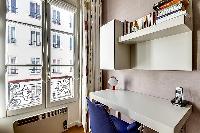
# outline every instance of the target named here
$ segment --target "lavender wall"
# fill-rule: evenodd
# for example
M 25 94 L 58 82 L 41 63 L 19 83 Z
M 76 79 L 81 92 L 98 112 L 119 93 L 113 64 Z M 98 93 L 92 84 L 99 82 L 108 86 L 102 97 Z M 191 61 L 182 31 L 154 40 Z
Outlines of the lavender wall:
M 186 99 L 190 100 L 194 106 L 192 115 L 188 121 L 186 125 L 186 133 L 200 133 L 200 74 L 200 23 L 199 19 L 200 15 L 200 0 L 193 0 L 194 27 L 193 38 L 193 66 L 194 70 L 193 72 L 175 71 L 154 71 L 132 70 L 108 71 L 103 71 L 103 83 L 104 89 L 110 87 L 107 83 L 108 78 L 114 75 L 119 79 L 119 83 L 118 88 L 122 88 L 147 94 L 168 99 L 172 99 L 174 96 L 174 90 L 176 86 L 180 86 L 184 87 L 186 95 Z M 160 0 L 103 0 L 103 24 L 104 24 L 113 19 L 118 19 L 122 21 L 126 19 L 127 20 L 131 21 L 141 17 L 153 11 L 152 9 L 152 5 Z

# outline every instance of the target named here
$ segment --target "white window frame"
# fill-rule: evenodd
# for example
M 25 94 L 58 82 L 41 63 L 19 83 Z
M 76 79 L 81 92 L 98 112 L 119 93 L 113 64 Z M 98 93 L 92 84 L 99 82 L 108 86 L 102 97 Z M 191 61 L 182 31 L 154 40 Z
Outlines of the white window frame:
M 78 15 L 75 11 L 74 16 L 74 24 L 71 25 L 75 26 L 72 28 L 74 29 L 73 33 L 68 32 L 67 34 L 73 36 L 74 41 L 72 41 L 74 44 L 72 49 L 74 49 L 73 56 L 74 56 L 74 60 L 72 65 L 61 65 L 64 66 L 69 66 L 71 70 L 71 67 L 75 68 L 74 69 L 74 80 L 73 78 L 74 86 L 74 98 L 52 102 L 50 102 L 50 91 L 51 86 L 50 81 L 50 73 L 49 74 L 48 81 L 49 83 L 47 87 L 48 88 L 47 95 L 47 107 L 52 107 L 64 104 L 66 104 L 77 101 L 78 100 L 78 96 L 79 80 L 79 69 L 78 65 L 79 63 L 78 59 L 79 53 L 78 39 L 76 35 L 77 35 L 78 31 L 78 23 L 77 21 Z M 51 11 L 50 4 L 49 6 L 49 12 L 47 13 L 51 13 L 55 10 L 56 9 L 52 8 L 52 12 Z M 50 37 L 52 32 L 53 35 L 55 33 L 53 32 L 49 29 L 48 33 Z M 51 71 L 51 67 L 55 67 L 53 65 L 48 68 L 49 72 L 52 72 Z M 48 50 L 50 52 L 52 46 L 50 46 Z M 49 20 L 51 22 L 52 21 L 52 17 L 50 17 Z M 49 44 L 51 44 L 51 40 L 49 38 Z M 51 60 L 51 53 L 49 53 L 48 54 L 50 57 Z M 48 27 L 52 26 L 50 25 L 51 23 L 49 23 L 49 25 Z M 76 26 L 77 24 L 77 28 Z M 60 45 L 62 45 L 61 43 Z
M 16 38 L 16 26 L 14 26 L 11 24 L 10 23 L 7 27 L 8 29 L 8 33 L 7 31 L 8 37 L 8 41 L 7 39 L 8 42 L 6 43 L 11 44 L 16 44 L 17 39 Z M 15 31 L 12 30 L 13 28 L 14 30 Z
M 52 38 L 56 37 L 55 38 L 55 42 L 54 43 L 54 39 L 52 39 L 52 43 L 52 47 L 56 49 L 60 49 L 61 47 L 61 35 L 57 33 L 53 33 L 52 36 Z M 58 42 L 58 37 L 60 40 Z
M 27 108 L 18 109 L 13 111 L 7 111 L 6 116 L 9 116 L 21 114 L 29 112 L 31 112 L 39 110 L 46 109 L 47 107 L 60 106 L 60 105 L 69 103 L 74 102 L 78 100 L 78 81 L 79 77 L 78 56 L 79 49 L 78 44 L 78 39 L 76 35 L 78 34 L 78 30 L 76 26 L 78 26 L 77 23 L 78 25 L 77 21 L 74 21 L 74 40 L 74 64 L 77 64 L 75 65 L 74 66 L 74 98 L 60 101 L 52 103 L 50 103 L 50 91 L 44 92 L 47 90 L 44 88 L 48 88 L 49 83 L 47 86 L 43 84 L 42 87 L 43 85 L 42 94 L 43 92 L 42 100 L 42 104 L 40 105 L 35 106 Z M 79 18 L 78 17 L 78 14 L 75 13 L 74 18 L 75 19 Z M 47 41 L 43 41 L 43 43 L 51 45 L 49 44 L 51 43 Z M 42 34 L 48 34 L 46 33 L 43 30 Z M 43 70 L 46 71 L 46 70 L 43 66 Z M 43 82 L 49 82 L 49 80 L 45 81 Z M 5 92 L 7 96 L 7 89 Z M 42 77 L 43 80 L 46 78 Z M 51 72 L 49 67 L 49 72 Z M 5 81 L 7 80 L 5 76 Z M 47 64 L 44 66 L 47 67 Z M 2 109 L 5 110 L 6 110 L 6 108 Z M 16 39 L 16 35 L 15 33 L 15 37 Z M 6 101 L 8 100 L 6 97 Z M 1 69 L 0 72 L 2 72 Z M 6 85 L 7 84 L 3 85 L 6 86 Z M 4 105 L 6 103 L 5 101 Z M 43 24 L 45 23 L 44 21 Z M 15 31 L 16 33 L 16 28 Z M 1 106 L 1 101 L 0 104 Z M 1 118 L 1 113 L 0 116 Z M 43 15 L 42 17 L 44 17 Z M 1 27 L 0 29 L 1 31 Z M 47 39 L 46 37 L 45 39 Z M 76 47 L 75 45 L 76 43 Z M 43 36 L 44 38 L 44 35 Z
M 42 35 L 40 31 L 34 30 L 30 30 L 30 41 L 29 45 L 32 46 L 41 46 L 42 45 L 41 42 L 41 37 Z

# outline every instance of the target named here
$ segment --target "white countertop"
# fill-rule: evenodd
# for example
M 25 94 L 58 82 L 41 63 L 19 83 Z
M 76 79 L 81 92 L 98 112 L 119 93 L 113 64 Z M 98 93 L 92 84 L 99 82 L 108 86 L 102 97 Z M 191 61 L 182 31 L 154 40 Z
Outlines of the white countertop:
M 118 90 L 104 90 L 100 91 L 92 92 L 90 94 L 90 98 L 98 101 L 118 111 L 127 115 L 133 119 L 139 122 L 152 129 L 161 133 L 178 133 L 189 117 L 192 111 L 192 106 L 184 107 L 180 107 L 170 104 L 172 103 L 168 100 L 163 99 L 134 92 L 130 91 Z

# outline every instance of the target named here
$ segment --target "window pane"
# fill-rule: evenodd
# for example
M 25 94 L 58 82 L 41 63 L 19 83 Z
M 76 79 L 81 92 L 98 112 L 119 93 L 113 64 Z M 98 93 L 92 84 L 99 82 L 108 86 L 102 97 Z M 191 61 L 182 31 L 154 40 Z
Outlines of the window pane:
M 53 102 L 67 99 L 74 98 L 74 71 L 72 65 L 71 67 L 59 66 L 52 66 L 51 69 L 51 92 L 50 101 Z
M 71 12 L 61 8 L 57 7 L 53 5 L 51 5 L 51 28 L 54 29 L 61 31 L 70 33 L 74 33 L 74 13 Z
M 25 0 L 7 0 L 7 5 L 8 11 L 6 14 L 6 33 L 5 54 L 7 70 L 6 74 L 7 96 L 7 110 L 13 110 L 30 107 L 42 104 L 42 82 L 41 78 L 42 62 L 42 22 L 40 14 L 41 14 L 42 0 L 35 0 L 32 2 Z
M 42 88 L 41 71 L 36 74 L 31 74 L 31 69 L 33 69 L 33 67 L 26 67 L 12 66 L 8 66 L 7 69 L 7 84 L 8 96 L 7 109 L 10 110 L 14 110 L 29 107 L 38 105 L 42 104 Z M 41 70 L 41 67 L 38 67 L 39 70 Z
M 7 57 L 12 55 L 18 57 L 18 64 L 16 65 L 25 65 L 30 64 L 30 59 L 35 56 L 39 56 L 41 59 L 42 55 L 42 48 L 41 43 L 42 45 L 41 37 L 42 39 L 40 32 L 41 34 L 41 30 L 42 29 L 29 27 L 25 25 L 16 24 L 18 23 L 7 22 L 8 27 L 7 29 L 7 33 L 6 33 L 8 40 L 6 46 L 6 55 Z M 24 52 L 19 52 L 19 51 L 23 51 Z M 6 62 L 8 62 L 7 60 Z M 7 65 L 9 65 L 8 63 Z
M 6 22 L 6 51 L 6 58 L 7 60 L 9 56 L 16 56 L 18 60 L 16 64 L 17 65 L 25 65 L 30 64 L 30 60 L 32 57 L 39 56 L 42 60 L 42 45 L 41 47 L 42 41 L 42 21 L 38 19 L 33 15 L 40 15 L 40 8 L 42 4 L 41 0 L 34 0 L 34 3 L 26 0 L 19 0 L 21 1 L 13 0 L 8 0 L 7 4 L 11 4 L 12 8 L 16 7 L 17 4 L 17 13 L 7 12 L 6 17 L 7 21 Z M 24 52 L 19 52 L 19 51 L 23 51 Z M 11 64 L 7 64 L 5 65 L 9 65 Z M 32 16 L 29 15 L 32 14 Z M 8 61 L 5 62 L 8 63 Z
M 16 13 L 16 0 L 11 0 L 11 11 L 12 13 Z
M 74 13 L 72 13 L 64 9 L 51 5 L 51 35 L 51 51 L 50 49 L 51 55 L 51 77 L 50 98 L 50 102 L 53 102 L 67 99 L 74 98 Z
M 62 61 L 61 65 L 74 65 L 74 36 L 72 35 L 63 34 L 59 33 L 51 32 L 51 37 L 52 41 L 51 48 L 51 64 L 55 64 L 53 62 L 54 59 L 62 59 Z

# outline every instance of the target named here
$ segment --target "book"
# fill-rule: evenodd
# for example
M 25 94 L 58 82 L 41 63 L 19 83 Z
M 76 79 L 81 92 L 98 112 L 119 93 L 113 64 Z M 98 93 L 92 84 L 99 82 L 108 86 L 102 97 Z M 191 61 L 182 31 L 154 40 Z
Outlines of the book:
M 189 5 L 190 1 L 189 3 L 189 0 L 172 0 L 168 2 L 167 2 L 164 4 L 159 6 L 153 7 L 155 11 L 156 10 L 157 11 L 162 10 L 166 8 L 170 7 L 176 4 L 181 3 L 183 4 L 184 9 L 187 9 Z M 155 8 L 156 8 L 156 9 L 155 10 Z
M 172 1 L 173 0 L 163 0 L 159 2 L 154 4 L 153 7 L 154 10 L 158 11 L 160 6 L 161 6 Z
M 170 14 L 164 17 L 157 18 L 156 23 L 157 24 L 164 22 L 169 20 L 183 15 L 187 15 L 187 14 L 186 10 L 182 11 L 183 10 L 178 10 L 180 11 L 177 11 L 172 14 Z
M 182 10 L 183 9 L 183 5 L 180 1 L 179 3 L 165 9 L 161 10 L 158 11 L 157 18 L 159 18 L 165 16 L 166 16 L 175 12 L 179 10 Z

